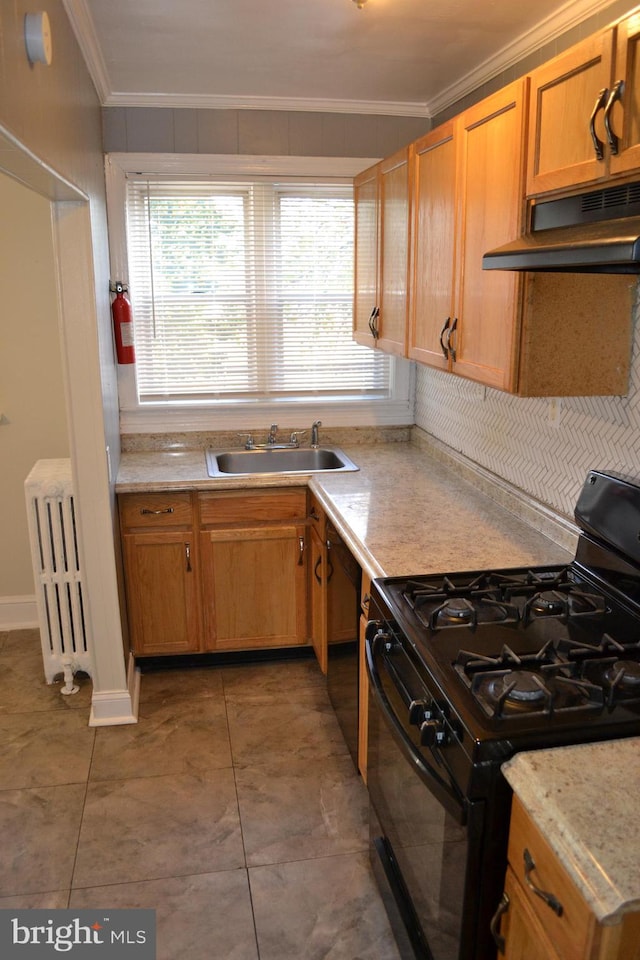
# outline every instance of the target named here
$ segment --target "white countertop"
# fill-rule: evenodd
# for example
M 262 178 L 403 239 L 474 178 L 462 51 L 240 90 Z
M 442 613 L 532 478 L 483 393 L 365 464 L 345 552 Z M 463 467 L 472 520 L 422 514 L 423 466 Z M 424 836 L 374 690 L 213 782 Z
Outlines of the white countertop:
M 640 830 L 637 818 L 640 808 L 640 737 L 621 740 L 520 753 L 502 767 L 505 777 L 601 924 L 617 923 L 623 913 L 640 910 Z

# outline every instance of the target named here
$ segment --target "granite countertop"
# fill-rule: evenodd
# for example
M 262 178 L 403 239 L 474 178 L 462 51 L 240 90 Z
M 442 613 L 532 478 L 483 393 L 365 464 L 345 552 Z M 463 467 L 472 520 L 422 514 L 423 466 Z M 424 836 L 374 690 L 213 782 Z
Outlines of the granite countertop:
M 189 450 L 123 453 L 116 486 L 117 493 L 177 490 L 222 490 L 307 484 L 318 498 L 362 567 L 371 576 L 432 573 L 569 562 L 573 554 L 485 493 L 456 470 L 411 441 L 341 446 L 359 467 L 358 472 L 297 476 L 209 479 L 203 450 Z
M 502 767 L 505 777 L 536 825 L 544 836 L 598 920 L 605 924 L 618 923 L 623 913 L 640 910 L 640 852 L 636 819 L 640 789 L 640 737 L 616 741 L 555 748 L 518 754 Z

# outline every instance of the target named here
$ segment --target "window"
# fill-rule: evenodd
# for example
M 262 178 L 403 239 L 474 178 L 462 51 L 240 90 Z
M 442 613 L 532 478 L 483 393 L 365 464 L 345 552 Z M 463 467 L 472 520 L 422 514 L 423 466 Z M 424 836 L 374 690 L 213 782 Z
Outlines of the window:
M 389 397 L 389 359 L 355 343 L 351 339 L 353 286 L 353 207 L 351 186 L 269 182 L 196 182 L 133 180 L 127 186 L 129 277 L 134 310 L 138 393 L 140 401 L 279 399 L 320 397 Z
M 112 154 L 106 158 L 111 277 L 128 283 L 134 318 L 136 365 L 118 367 L 121 432 L 204 429 L 245 430 L 275 419 L 296 428 L 320 417 L 335 426 L 413 423 L 413 364 L 358 345 L 352 339 L 353 263 L 353 175 L 371 163 L 370 159 Z

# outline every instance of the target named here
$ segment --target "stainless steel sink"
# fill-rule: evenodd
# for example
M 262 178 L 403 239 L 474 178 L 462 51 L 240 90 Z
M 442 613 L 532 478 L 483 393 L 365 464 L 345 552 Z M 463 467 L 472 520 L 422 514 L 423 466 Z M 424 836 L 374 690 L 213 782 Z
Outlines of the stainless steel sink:
M 323 472 L 350 472 L 360 470 L 341 449 L 335 447 L 309 448 L 300 448 L 217 451 L 212 449 L 205 449 L 208 475 L 213 478 L 234 475 L 258 475 L 309 474 Z

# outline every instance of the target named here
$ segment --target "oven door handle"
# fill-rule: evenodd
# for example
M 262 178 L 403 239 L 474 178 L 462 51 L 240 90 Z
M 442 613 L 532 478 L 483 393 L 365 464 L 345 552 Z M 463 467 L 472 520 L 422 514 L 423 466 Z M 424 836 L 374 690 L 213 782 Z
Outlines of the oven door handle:
M 402 753 L 409 762 L 424 784 L 460 825 L 465 825 L 467 821 L 467 811 L 465 803 L 439 775 L 427 765 L 402 727 L 384 690 L 375 662 L 378 647 L 383 643 L 388 642 L 388 637 L 379 631 L 373 638 L 366 638 L 366 664 L 372 692 L 395 740 Z

